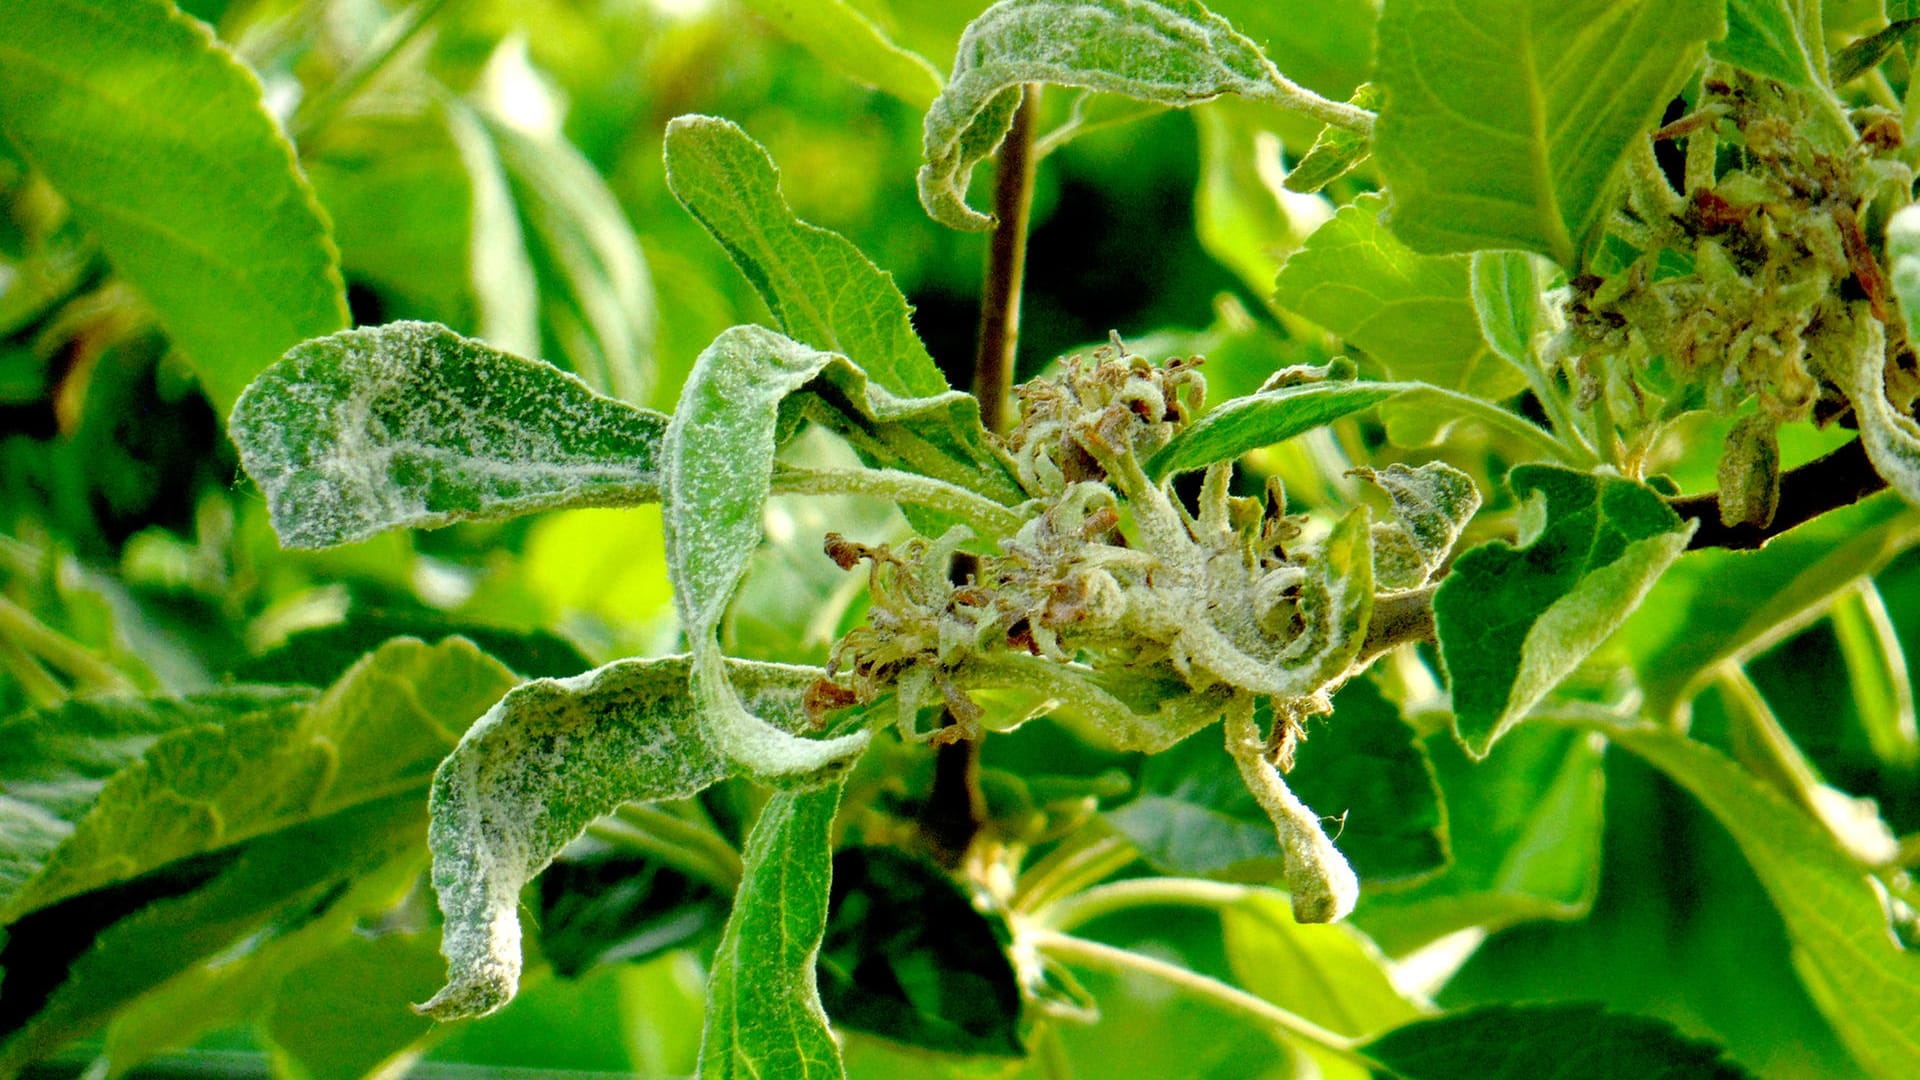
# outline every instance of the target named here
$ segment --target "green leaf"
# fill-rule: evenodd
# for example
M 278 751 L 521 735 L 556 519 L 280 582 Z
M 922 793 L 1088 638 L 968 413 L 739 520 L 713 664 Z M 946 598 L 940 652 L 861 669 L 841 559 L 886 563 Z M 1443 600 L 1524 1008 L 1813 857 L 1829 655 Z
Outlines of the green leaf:
M 1430 386 L 1415 386 L 1381 404 L 1379 417 L 1389 440 L 1395 445 L 1414 450 L 1438 446 L 1452 438 L 1456 425 L 1463 421 L 1473 421 L 1501 439 L 1514 461 L 1569 460 L 1568 451 L 1548 432 L 1520 416 L 1476 398 Z
M 1667 566 L 1682 553 L 1692 532 L 1653 490 L 1634 482 L 1540 465 L 1512 469 L 1508 485 L 1544 519 L 1521 549 L 1496 541 L 1463 554 L 1434 596 L 1436 630 L 1453 700 L 1456 734 L 1473 757 L 1484 757 L 1492 746 L 1629 615 Z
M 845 1077 L 840 1053 L 820 1000 L 814 968 L 827 923 L 832 861 L 831 827 L 844 785 L 835 782 L 814 790 L 777 792 L 763 809 L 744 850 L 745 873 L 711 970 L 699 1072 L 700 1080 L 771 1077 L 795 1080 Z
M 272 998 L 259 1031 L 279 1073 L 309 1080 L 361 1080 L 391 1066 L 433 1034 L 434 1022 L 415 1013 L 406 1003 L 426 996 L 437 984 L 444 970 L 430 932 L 392 931 L 374 935 L 361 930 L 310 964 L 289 974 Z
M 1024 83 L 1034 82 L 1079 87 L 1177 107 L 1186 107 L 1227 93 L 1286 105 L 1291 87 L 1258 47 L 1194 0 L 1001 0 L 972 21 L 962 37 L 951 78 L 925 116 L 924 164 L 919 173 L 920 200 L 931 216 L 950 227 L 976 231 L 988 228 L 992 219 L 969 208 L 963 199 L 974 167 L 994 151 L 1010 124 Z
M 313 703 L 299 708 L 295 697 L 265 709 L 237 708 L 216 720 L 205 713 L 147 745 L 138 758 L 115 771 L 53 851 L 12 868 L 15 884 L 0 896 L 0 924 L 78 894 L 136 877 L 178 860 L 223 849 L 402 792 L 424 790 L 432 771 L 465 726 L 515 682 L 510 672 L 460 638 L 432 646 L 403 638 L 374 651 Z M 203 697 L 191 709 L 210 707 Z
M 1524 252 L 1477 252 L 1471 256 L 1471 297 L 1482 335 L 1496 353 L 1523 371 L 1536 363 L 1533 342 L 1535 336 L 1552 328 L 1541 297 L 1551 277 L 1551 265 Z
M 460 520 L 495 520 L 547 508 L 629 505 L 659 498 L 661 445 L 668 419 L 597 394 L 577 379 L 546 364 L 510 356 L 432 324 L 396 323 L 385 327 L 347 331 L 301 344 L 246 388 L 229 424 L 244 467 L 266 494 L 273 523 L 284 547 L 317 548 L 352 542 L 392 528 L 437 526 Z
M 743 6 L 765 19 L 816 56 L 856 80 L 890 94 L 918 110 L 928 109 L 940 92 L 943 81 L 934 67 L 923 57 L 892 42 L 866 15 L 844 0 L 802 0 L 793 3 L 776 0 L 745 0 Z
M 1376 383 L 1329 379 L 1268 390 L 1235 399 L 1207 412 L 1144 462 L 1148 475 L 1156 480 L 1236 459 L 1251 450 L 1273 445 L 1381 403 L 1414 387 L 1405 383 Z
M 540 280 L 541 311 L 551 334 L 545 355 L 564 357 L 569 367 L 598 391 L 631 403 L 646 401 L 651 388 L 656 316 L 651 278 L 635 233 L 620 205 L 595 166 L 564 138 L 532 136 L 490 117 L 482 117 L 522 215 L 528 250 Z
M 797 219 L 781 194 L 778 170 L 767 152 L 730 121 L 702 116 L 681 116 L 668 124 L 665 147 L 668 182 L 678 200 L 707 228 L 758 291 L 785 335 L 816 348 L 845 355 L 877 384 L 904 396 L 931 396 L 947 391 L 947 383 L 911 326 L 911 309 L 889 275 L 872 264 L 843 236 Z
M 1373 525 L 1372 536 L 1375 584 L 1383 592 L 1420 588 L 1441 568 L 1463 529 L 1481 505 L 1481 497 L 1470 476 L 1442 462 L 1430 462 L 1413 469 L 1397 462 L 1380 471 L 1362 467 L 1351 472 L 1387 493 L 1394 521 Z
M 1286 781 L 1299 798 L 1320 813 L 1340 820 L 1338 844 L 1366 888 L 1410 882 L 1432 876 L 1447 864 L 1446 817 L 1428 757 L 1396 710 L 1368 681 L 1356 679 L 1335 696 L 1333 717 L 1310 726 Z M 1272 823 L 1250 793 L 1230 759 L 1210 738 L 1190 738 L 1147 759 L 1141 768 L 1138 797 L 1105 815 L 1109 823 L 1130 839 L 1149 863 L 1164 873 L 1249 882 L 1272 882 L 1282 874 L 1282 855 Z
M 1854 588 L 1839 597 L 1829 612 L 1863 729 L 1875 757 L 1885 764 L 1911 769 L 1920 762 L 1920 737 L 1916 737 L 1916 715 L 1911 678 L 1904 650 L 1879 589 L 1870 578 L 1862 578 Z
M 1467 8 L 1440 0 L 1400 0 L 1387 6 L 1379 27 L 1379 65 L 1374 79 L 1386 96 L 1374 139 L 1375 159 L 1393 199 L 1393 230 L 1413 250 L 1434 254 L 1513 247 L 1540 252 L 1571 268 L 1586 241 L 1609 209 L 1611 184 L 1633 139 L 1645 137 L 1683 81 L 1698 67 L 1704 42 L 1722 37 L 1726 24 L 1723 0 L 1493 0 Z
M 298 342 L 348 325 L 344 288 L 323 216 L 294 162 L 293 150 L 263 106 L 257 79 L 214 40 L 208 28 L 162 0 L 21 0 L 10 4 L 6 41 L 0 48 L 0 132 L 64 197 L 120 273 L 141 292 L 187 357 L 222 416 L 252 376 Z
M 1842 86 L 1876 67 L 1920 25 L 1913 6 L 1907 4 L 1904 9 L 1895 1 L 1887 4 L 1887 17 L 1892 21 L 1889 26 L 1857 40 L 1832 55 L 1830 66 L 1831 85 Z
M 1277 282 L 1276 303 L 1323 326 L 1377 359 L 1393 377 L 1424 382 L 1494 400 L 1511 394 L 1526 384 L 1522 373 L 1487 345 L 1472 298 L 1469 258 L 1416 254 L 1379 223 L 1385 197 L 1371 193 L 1340 210 L 1283 264 Z
M 1366 135 L 1333 125 L 1326 125 L 1283 182 L 1286 189 L 1295 193 L 1308 194 L 1317 192 L 1362 164 L 1371 155 L 1371 141 Z M 1375 110 L 1379 104 L 1379 92 L 1371 83 L 1360 85 L 1348 103 L 1360 109 Z
M 1817 618 L 1863 575 L 1874 574 L 1897 554 L 1920 541 L 1920 513 L 1888 494 L 1838 510 L 1773 539 L 1761 550 L 1746 552 L 1712 550 L 1693 552 L 1663 577 L 1609 646 L 1621 650 L 1639 673 L 1646 697 L 1645 714 L 1659 720 L 1673 719 L 1723 664 L 1751 657 Z
M 1402 1026 L 1366 1045 L 1362 1051 L 1403 1080 L 1448 1080 L 1469 1075 L 1480 1080 L 1527 1080 L 1548 1075 L 1561 1080 L 1610 1080 L 1617 1077 L 1688 1077 L 1703 1080 L 1746 1080 L 1752 1075 L 1723 1057 L 1720 1046 L 1685 1038 L 1664 1021 L 1604 1012 L 1600 1006 L 1588 1004 L 1494 1005 L 1452 1013 Z
M 1725 37 L 1708 45 L 1709 54 L 1715 59 L 1778 82 L 1816 94 L 1826 93 L 1824 70 L 1824 43 L 1817 44 L 1812 51 L 1803 39 L 1795 5 L 1786 0 L 1727 0 L 1727 29 Z M 1814 50 L 1822 53 L 1817 61 Z
M 1599 882 L 1605 778 L 1600 739 L 1551 725 L 1529 725 L 1504 739 L 1500 754 L 1474 763 L 1451 737 L 1435 734 L 1424 743 L 1443 794 L 1451 862 L 1444 874 L 1404 889 L 1368 894 L 1355 914 L 1359 925 L 1396 956 L 1453 932 L 1476 925 L 1491 930 L 1529 919 L 1578 919 L 1589 911 Z
M 433 880 L 445 918 L 442 951 L 449 961 L 448 984 L 420 1010 L 442 1021 L 480 1015 L 505 1005 L 516 993 L 520 968 L 519 891 L 594 819 L 625 802 L 689 797 L 732 773 L 708 719 L 689 692 L 690 658 L 677 658 L 619 661 L 569 679 L 542 679 L 516 687 L 475 723 L 435 774 L 430 804 Z M 744 706 L 782 725 L 781 736 L 805 726 L 804 692 L 821 675 L 818 669 L 734 661 L 725 670 Z
M 1818 1006 L 1859 1060 L 1873 1075 L 1889 1078 L 1911 1076 L 1920 1070 L 1920 956 L 1902 946 L 1890 929 L 1880 886 L 1839 846 L 1831 832 L 1720 753 L 1671 731 L 1644 726 L 1606 726 L 1608 738 L 1652 763 L 1693 794 L 1732 833 L 1782 915 L 1795 946 L 1794 964 Z

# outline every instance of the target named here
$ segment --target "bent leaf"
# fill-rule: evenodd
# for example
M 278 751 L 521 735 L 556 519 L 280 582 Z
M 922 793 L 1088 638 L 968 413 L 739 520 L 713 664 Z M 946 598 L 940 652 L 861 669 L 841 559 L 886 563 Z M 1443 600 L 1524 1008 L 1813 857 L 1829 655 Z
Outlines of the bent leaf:
M 1605 1013 L 1599 1005 L 1579 1003 L 1514 1006 L 1495 1005 L 1460 1011 L 1398 1027 L 1363 1047 L 1365 1054 L 1404 1080 L 1449 1080 L 1470 1075 L 1478 1080 L 1528 1080 L 1549 1075 L 1559 1080 L 1605 1080 L 1625 1076 L 1698 1078 L 1702 1080 L 1750 1080 L 1751 1075 L 1724 1057 L 1720 1046 L 1683 1037 L 1666 1022 L 1644 1017 Z
M 867 16 L 844 0 L 804 0 L 798 3 L 769 0 L 745 0 L 743 6 L 763 17 L 818 58 L 841 69 L 846 75 L 890 94 L 918 110 L 925 110 L 939 94 L 942 83 L 939 74 L 925 58 L 892 42 Z
M 1784 0 L 1729 0 L 1727 7 L 1727 31 L 1725 37 L 1710 44 L 1707 49 L 1713 58 L 1767 78 L 1812 93 L 1826 94 L 1824 55 L 1816 57 L 1803 40 L 1795 6 Z
M 1227 93 L 1279 103 L 1289 102 L 1281 87 L 1291 88 L 1256 44 L 1194 0 L 1002 0 L 970 22 L 961 40 L 950 80 L 925 117 L 924 164 L 918 178 L 921 202 L 933 219 L 954 228 L 977 231 L 990 227 L 992 219 L 971 209 L 963 199 L 974 167 L 992 153 L 1005 135 L 1019 102 L 1022 84 L 1033 82 L 1079 87 L 1177 107 L 1190 106 Z
M 1382 591 L 1414 589 L 1424 585 L 1441 567 L 1468 521 L 1481 506 L 1481 497 L 1470 476 L 1442 462 L 1430 462 L 1413 469 L 1397 462 L 1378 472 L 1366 467 L 1352 472 L 1384 491 L 1390 500 L 1394 522 L 1374 525 L 1372 535 L 1375 583 Z
M 816 348 L 843 354 L 878 384 L 897 394 L 926 397 L 947 391 L 948 385 L 911 325 L 911 309 L 889 275 L 877 267 L 841 234 L 800 221 L 781 194 L 778 169 L 767 152 L 730 121 L 704 116 L 681 116 L 668 123 L 665 145 L 668 183 L 676 198 L 717 240 L 763 298 L 785 335 Z
M 668 418 L 597 394 L 578 379 L 547 364 L 503 354 L 437 325 L 404 322 L 378 328 L 346 331 L 298 345 L 243 392 L 229 425 L 244 467 L 265 493 L 275 530 L 286 548 L 317 548 L 352 542 L 395 527 L 436 527 L 456 521 L 501 519 L 548 508 L 629 505 L 658 499 L 660 456 Z
M 820 1001 L 815 966 L 827 923 L 832 867 L 831 827 L 844 784 L 834 783 L 814 790 L 777 792 L 762 810 L 743 852 L 745 872 L 712 967 L 698 1074 L 701 1080 L 772 1077 L 796 1080 L 829 1080 L 846 1076 L 839 1049 Z
M 1374 142 L 1375 159 L 1393 199 L 1393 232 L 1414 250 L 1434 254 L 1513 247 L 1541 252 L 1570 268 L 1609 206 L 1609 190 L 1632 139 L 1645 138 L 1680 85 L 1697 67 L 1705 43 L 1724 34 L 1726 5 L 1720 0 L 1501 0 L 1468 8 L 1441 0 L 1405 0 L 1387 5 L 1380 23 L 1377 82 L 1385 95 Z
M 1207 412 L 1152 455 L 1143 465 L 1149 476 L 1157 480 L 1234 459 L 1249 451 L 1284 441 L 1380 403 L 1414 388 L 1411 384 L 1328 380 L 1284 387 L 1239 397 Z
M 1692 532 L 1654 491 L 1635 482 L 1540 465 L 1512 469 L 1508 482 L 1519 499 L 1538 499 L 1545 521 L 1523 549 L 1495 541 L 1463 554 L 1433 597 L 1436 630 L 1453 700 L 1455 734 L 1473 757 L 1484 757 L 1494 742 L 1520 719 L 1629 615 L 1666 567 L 1683 551 Z
M 473 725 L 435 774 L 430 803 L 433 880 L 445 918 L 442 951 L 449 961 L 448 984 L 418 1010 L 442 1020 L 481 1015 L 503 1006 L 516 992 L 521 965 L 518 907 L 520 890 L 593 820 L 625 802 L 690 797 L 732 772 L 689 689 L 690 659 L 621 660 L 570 679 L 540 679 L 513 689 Z M 727 671 L 747 707 L 792 731 L 804 725 L 804 689 L 820 676 L 816 669 L 733 661 Z
M 298 342 L 348 325 L 344 286 L 323 216 L 295 163 L 293 150 L 263 105 L 260 84 L 202 25 L 163 0 L 9 0 L 6 40 L 0 48 L 0 130 L 66 199 L 122 275 L 139 289 L 195 369 L 221 416 L 253 375 Z
M 1486 343 L 1473 301 L 1469 258 L 1418 254 L 1379 223 L 1386 199 L 1371 193 L 1342 208 L 1283 263 L 1276 284 L 1275 303 L 1314 321 L 1380 361 L 1392 377 L 1422 382 L 1491 399 L 1507 396 L 1526 384 L 1523 374 Z
M 1649 761 L 1694 795 L 1733 835 L 1784 919 L 1795 946 L 1794 964 L 1819 1008 L 1863 1065 L 1880 1078 L 1908 1077 L 1920 1072 L 1920 956 L 1902 946 L 1891 932 L 1880 889 L 1822 826 L 1719 752 L 1670 731 L 1644 726 L 1606 726 L 1602 729 L 1615 742 Z

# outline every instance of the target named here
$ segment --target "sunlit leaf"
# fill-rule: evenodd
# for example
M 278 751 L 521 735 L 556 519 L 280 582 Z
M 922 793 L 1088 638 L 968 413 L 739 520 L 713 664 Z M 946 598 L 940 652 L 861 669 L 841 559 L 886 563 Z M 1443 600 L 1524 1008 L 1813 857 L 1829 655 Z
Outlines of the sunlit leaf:
M 1200 469 L 1217 462 L 1234 460 L 1248 451 L 1279 443 L 1380 403 L 1413 388 L 1411 384 L 1358 382 L 1332 379 L 1279 388 L 1241 397 L 1210 410 L 1146 461 L 1147 474 L 1157 479 Z
M 301 344 L 249 386 L 234 411 L 230 429 L 246 469 L 266 494 L 276 531 L 286 547 L 315 548 L 347 543 L 396 527 L 431 527 L 456 521 L 499 519 L 548 508 L 634 504 L 659 498 L 661 445 L 667 418 L 599 395 L 575 378 L 547 364 L 510 356 L 431 324 L 397 323 L 385 327 L 348 331 Z
M 292 148 L 262 104 L 260 83 L 199 23 L 163 0 L 18 0 L 9 3 L 6 42 L 0 49 L 0 131 L 60 191 L 118 269 L 143 294 L 189 359 L 221 416 L 253 376 L 298 342 L 347 325 L 344 288 L 325 221 L 294 161 Z
M 1824 44 L 1816 40 L 1811 51 L 1803 38 L 1798 9 L 1802 6 L 1785 0 L 1727 0 L 1727 31 L 1725 37 L 1709 44 L 1709 53 L 1718 60 L 1804 91 L 1825 93 L 1825 59 Z
M 743 6 L 764 18 L 815 55 L 860 82 L 877 87 L 921 111 L 927 108 L 939 94 L 943 80 L 927 59 L 892 42 L 864 13 L 844 0 L 801 0 L 797 3 L 778 0 L 745 0 Z
M 1605 1080 L 1626 1075 L 1699 1078 L 1703 1080 L 1746 1080 L 1752 1075 L 1724 1058 L 1720 1046 L 1685 1038 L 1663 1021 L 1603 1012 L 1599 1006 L 1584 1004 L 1518 1006 L 1498 1005 L 1456 1012 L 1402 1026 L 1364 1046 L 1365 1053 L 1404 1080 L 1446 1080 L 1466 1076 L 1495 1080 L 1519 1080 L 1550 1075 L 1561 1080 Z
M 1631 141 L 1651 130 L 1681 83 L 1696 69 L 1706 42 L 1724 35 L 1726 6 L 1719 0 L 1500 0 L 1468 7 L 1435 0 L 1401 0 L 1386 6 L 1379 28 L 1379 65 L 1374 79 L 1386 96 L 1374 139 L 1375 159 L 1393 198 L 1393 232 L 1416 251 L 1438 254 L 1493 248 L 1518 248 L 1541 252 L 1570 267 L 1609 206 L 1609 191 Z

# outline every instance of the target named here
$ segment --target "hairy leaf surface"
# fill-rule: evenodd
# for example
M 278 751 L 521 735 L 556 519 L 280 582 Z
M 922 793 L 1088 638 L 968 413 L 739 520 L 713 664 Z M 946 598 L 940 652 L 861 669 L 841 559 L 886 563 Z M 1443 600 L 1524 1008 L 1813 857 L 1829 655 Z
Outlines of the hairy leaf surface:
M 1469 258 L 1420 254 L 1411 249 L 1379 222 L 1387 201 L 1381 195 L 1366 195 L 1340 210 L 1310 236 L 1304 246 L 1281 266 L 1275 299 L 1278 304 L 1308 318 L 1379 360 L 1392 376 L 1497 399 L 1521 389 L 1525 377 L 1486 342 L 1473 301 Z
M 1570 267 L 1609 207 L 1610 187 L 1632 140 L 1650 131 L 1678 87 L 1696 68 L 1705 42 L 1723 36 L 1726 5 L 1718 0 L 1500 0 L 1468 8 L 1441 0 L 1404 0 L 1386 6 L 1380 25 L 1377 82 L 1386 96 L 1375 134 L 1375 158 L 1393 198 L 1393 231 L 1416 251 L 1438 254 L 1504 247 L 1539 251 Z
M 118 269 L 152 304 L 162 323 L 193 365 L 222 416 L 249 379 L 294 344 L 348 325 L 344 287 L 324 218 L 296 165 L 292 148 L 262 104 L 260 83 L 199 23 L 163 0 L 12 0 L 0 54 L 0 83 L 10 88 L 0 103 L 0 130 L 63 195 Z
M 315 548 L 347 543 L 396 527 L 431 527 L 456 521 L 500 519 L 554 507 L 629 505 L 659 498 L 661 449 L 668 418 L 597 394 L 578 379 L 547 364 L 503 354 L 437 325 L 404 322 L 378 328 L 347 331 L 298 345 L 250 385 L 233 412 L 230 428 L 245 468 L 266 494 L 275 529 L 286 547 Z
M 474 724 L 435 775 L 432 792 L 430 842 L 434 855 L 433 879 L 445 920 L 442 950 L 449 962 L 448 986 L 419 1008 L 442 1021 L 487 1013 L 505 1004 L 516 992 L 521 965 L 518 907 L 520 890 L 594 819 L 629 801 L 681 798 L 695 794 L 732 772 L 706 717 L 688 689 L 692 660 L 680 658 L 619 661 L 572 678 L 538 680 L 515 688 Z M 782 737 L 804 725 L 802 698 L 818 669 L 732 661 L 725 670 L 747 709 L 780 725 Z
M 1496 541 L 1463 554 L 1434 596 L 1436 629 L 1453 699 L 1456 733 L 1470 753 L 1479 758 L 1631 613 L 1662 572 L 1682 553 L 1692 532 L 1654 491 L 1635 482 L 1530 464 L 1512 469 L 1508 483 L 1521 500 L 1535 500 L 1534 511 L 1545 519 L 1523 548 Z
M 722 246 L 765 301 L 785 335 L 819 349 L 844 355 L 886 390 L 906 396 L 937 396 L 949 387 L 913 329 L 910 308 L 889 275 L 874 265 L 844 236 L 799 220 L 781 194 L 778 171 L 769 154 L 734 123 L 713 117 L 682 116 L 668 124 L 665 147 L 668 181 L 676 197 Z
M 1284 441 L 1380 403 L 1415 387 L 1407 383 L 1373 383 L 1331 379 L 1269 390 L 1237 398 L 1207 412 L 1143 463 L 1147 473 L 1156 480 L 1235 459 L 1246 452 Z
M 1723 1057 L 1719 1046 L 1685 1038 L 1664 1021 L 1604 1012 L 1600 1006 L 1582 1003 L 1515 1006 L 1493 1005 L 1448 1014 L 1399 1027 L 1363 1047 L 1366 1054 L 1405 1080 L 1436 1080 L 1467 1076 L 1491 1080 L 1523 1080 L 1550 1075 L 1560 1080 L 1607 1080 L 1622 1076 L 1698 1078 L 1702 1080 L 1747 1080 L 1752 1075 Z
M 713 964 L 699 1065 L 700 1080 L 727 1080 L 773 1076 L 803 1080 L 845 1077 L 841 1055 L 819 997 L 815 966 L 827 923 L 832 867 L 831 827 L 844 785 L 838 782 L 810 790 L 777 792 L 763 809 L 744 850 L 745 873 Z
M 962 37 L 950 80 L 925 117 L 925 157 L 918 180 L 922 204 L 935 219 L 951 227 L 978 231 L 990 226 L 992 219 L 969 208 L 964 198 L 974 167 L 993 152 L 1009 127 L 1024 83 L 1049 83 L 1120 94 L 1175 107 L 1189 106 L 1227 93 L 1284 103 L 1281 86 L 1290 86 L 1256 45 L 1194 0 L 1002 0 L 973 20 Z
M 1481 504 L 1480 493 L 1469 476 L 1443 462 L 1429 462 L 1414 468 L 1396 462 L 1381 471 L 1363 467 L 1352 472 L 1387 493 L 1394 521 L 1373 526 L 1372 537 L 1375 585 L 1383 592 L 1421 588 L 1440 569 L 1463 530 Z

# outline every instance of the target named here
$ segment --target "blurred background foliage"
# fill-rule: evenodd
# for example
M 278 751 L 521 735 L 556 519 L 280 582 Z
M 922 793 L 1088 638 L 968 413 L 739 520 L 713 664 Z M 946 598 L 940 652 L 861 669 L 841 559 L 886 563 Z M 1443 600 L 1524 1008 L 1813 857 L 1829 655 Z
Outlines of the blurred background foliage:
M 181 0 L 258 74 L 334 227 L 356 324 L 423 318 L 571 369 L 603 391 L 665 411 L 698 352 L 725 326 L 767 320 L 754 291 L 666 190 L 660 159 L 665 122 L 688 111 L 730 117 L 771 151 L 797 213 L 846 235 L 902 285 L 934 357 L 963 386 L 971 363 L 985 239 L 933 224 L 914 197 L 922 109 L 812 55 L 763 14 L 781 4 L 689 0 Z M 570 512 L 379 539 L 322 553 L 281 552 L 208 403 L 135 292 L 119 282 L 58 195 L 0 143 L 0 683 L 0 715 L 86 690 L 193 691 L 237 680 L 327 684 L 380 640 L 464 633 L 523 675 L 568 675 L 615 657 L 677 651 L 656 509 Z M 1691 798 L 1639 763 L 1554 729 L 1524 731 L 1476 771 L 1435 726 L 1424 741 L 1447 798 L 1453 865 L 1440 877 L 1370 896 L 1356 920 L 1396 956 L 1438 943 L 1402 973 L 1444 1003 L 1597 998 L 1716 1039 L 1765 1076 L 1836 1076 L 1848 1061 L 1792 972 L 1781 922 L 1733 843 Z M 697 1051 L 704 964 L 726 914 L 726 890 L 635 856 L 615 831 L 582 844 L 541 884 L 527 993 L 498 1016 L 437 1031 L 408 1011 L 442 976 L 429 896 L 399 881 L 400 906 L 237 1010 L 175 986 L 109 1027 L 105 1045 L 198 1048 L 167 1067 L 248 1072 L 269 1059 L 287 1076 L 343 1077 L 419 1056 L 423 1076 L 559 1069 L 654 1077 L 689 1074 Z M 1234 101 L 1174 113 L 1056 90 L 1046 95 L 1020 357 L 1022 379 L 1116 331 L 1145 356 L 1203 353 L 1213 400 L 1253 391 L 1274 369 L 1328 358 L 1327 335 L 1271 302 L 1275 270 L 1308 232 L 1373 182 L 1364 167 L 1323 197 L 1288 194 L 1278 182 L 1316 133 L 1304 119 Z M 1897 834 L 1920 831 L 1909 643 L 1920 642 L 1920 557 L 1898 553 L 1835 614 L 1775 643 L 1750 665 L 1752 683 L 1825 776 L 1878 804 Z M 1154 983 L 1090 977 L 1105 1023 L 1053 1025 L 1037 1036 L 1034 1062 L 948 1058 L 855 1031 L 847 1051 L 854 1077 L 1033 1075 L 1064 1060 L 1081 1076 L 1246 1078 L 1295 1075 L 1302 1051 Z M 729 630 L 736 655 L 816 662 L 857 613 L 857 584 L 817 554 L 826 529 L 876 541 L 898 530 L 893 513 L 845 500 L 775 501 L 768 537 Z M 1029 820 L 1036 845 L 1148 785 L 1139 759 L 1095 750 L 1052 728 L 989 740 L 986 777 L 999 821 Z M 1265 46 L 1283 72 L 1340 101 L 1369 73 L 1374 5 L 1367 0 L 1217 0 L 1211 6 Z M 1095 935 L 1250 986 L 1302 962 L 1254 921 L 1159 914 L 1095 923 Z M 1373 420 L 1349 421 L 1256 456 L 1305 507 L 1354 497 L 1349 463 L 1406 456 Z M 851 837 L 886 844 L 927 780 L 923 750 L 876 751 L 848 798 Z M 945 68 L 978 0 L 850 0 L 897 42 Z M 668 813 L 735 838 L 755 795 L 726 786 Z M 1494 435 L 1456 428 L 1437 452 L 1493 491 Z M 1689 491 L 1710 487 L 1718 437 L 1692 458 L 1673 451 L 1668 470 Z M 863 945 L 844 925 L 826 956 L 858 984 Z M 954 976 L 948 969 L 892 973 L 910 1004 Z M 1711 739 L 1727 699 L 1716 690 L 1698 703 L 1694 732 Z M 1825 446 L 1789 448 L 1789 465 Z

